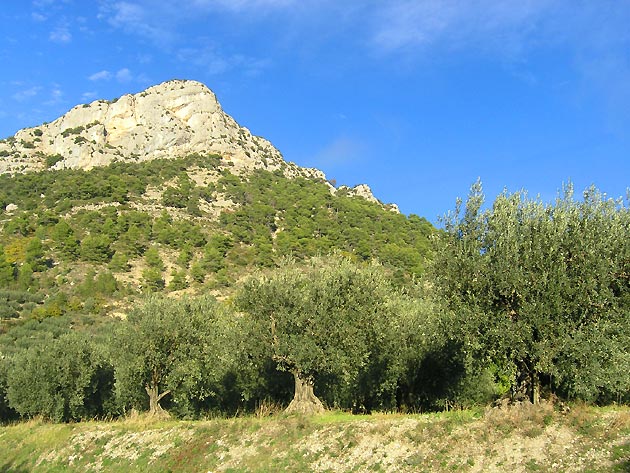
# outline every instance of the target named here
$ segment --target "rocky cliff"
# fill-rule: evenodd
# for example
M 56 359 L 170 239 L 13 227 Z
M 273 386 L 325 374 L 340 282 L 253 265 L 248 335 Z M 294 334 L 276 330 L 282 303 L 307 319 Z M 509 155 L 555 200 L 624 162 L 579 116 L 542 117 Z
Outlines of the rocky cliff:
M 21 173 L 46 169 L 90 169 L 97 166 L 104 166 L 116 161 L 141 161 L 159 158 L 178 157 L 194 153 L 217 153 L 230 163 L 237 173 L 259 168 L 271 170 L 281 169 L 285 175 L 325 179 L 324 173 L 316 169 L 303 168 L 284 161 L 281 154 L 269 141 L 254 135 L 223 111 L 213 92 L 202 83 L 188 80 L 172 80 L 149 88 L 137 94 L 124 96 L 111 101 L 100 100 L 74 107 L 64 115 L 50 123 L 20 130 L 12 137 L 0 141 L 0 173 Z M 367 186 L 357 186 L 355 194 L 370 200 L 375 200 Z

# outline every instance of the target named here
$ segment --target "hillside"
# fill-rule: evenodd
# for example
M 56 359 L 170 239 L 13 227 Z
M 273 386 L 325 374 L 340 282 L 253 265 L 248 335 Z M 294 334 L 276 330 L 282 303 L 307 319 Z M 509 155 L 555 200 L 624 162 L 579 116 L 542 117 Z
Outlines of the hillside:
M 81 314 L 106 314 L 124 309 L 130 299 L 145 292 L 211 292 L 222 298 L 235 281 L 256 268 L 272 267 L 285 257 L 303 258 L 338 250 L 362 260 L 377 258 L 390 267 L 401 282 L 421 273 L 429 253 L 429 237 L 435 229 L 424 218 L 400 215 L 395 205 L 382 205 L 365 186 L 333 188 L 321 171 L 288 164 L 268 141 L 252 135 L 222 110 L 213 93 L 202 84 L 192 81 L 170 81 L 115 101 L 98 101 L 78 106 L 51 123 L 23 130 L 0 142 L 0 266 L 5 268 L 0 281 L 0 299 L 6 302 L 0 311 L 5 331 L 10 320 Z
M 534 409 L 524 405 L 508 409 L 489 409 L 483 414 L 465 411 L 438 414 L 353 416 L 340 413 L 331 413 L 311 418 L 291 417 L 252 417 L 191 422 L 175 421 L 157 421 L 139 417 L 113 422 L 89 422 L 61 425 L 36 421 L 0 428 L 0 447 L 5 454 L 0 460 L 0 471 L 101 471 L 171 471 L 175 472 L 222 471 L 298 471 L 463 472 L 498 472 L 561 471 L 625 472 L 630 466 L 630 413 L 627 408 L 594 409 L 577 406 L 564 415 L 549 406 Z
M 44 171 L 13 176 L 0 176 L 0 202 L 20 202 L 20 209 L 2 212 L 1 257 L 10 270 L 0 287 L 14 291 L 45 294 L 38 303 L 39 317 L 61 310 L 54 303 L 59 298 L 69 301 L 78 296 L 86 308 L 85 294 L 91 294 L 97 314 L 110 300 L 146 291 L 213 290 L 218 296 L 244 274 L 257 267 L 270 267 L 286 255 L 299 258 L 339 250 L 363 259 L 377 257 L 397 271 L 401 280 L 421 272 L 429 251 L 428 239 L 434 228 L 425 220 L 414 216 L 406 217 L 359 197 L 331 193 L 326 182 L 299 177 L 289 179 L 278 172 L 258 170 L 244 178 L 231 174 L 229 166 L 222 166 L 220 156 L 194 156 L 171 160 L 160 159 L 144 163 L 118 163 L 88 171 L 76 170 Z M 19 310 L 1 314 L 4 318 L 28 315 Z

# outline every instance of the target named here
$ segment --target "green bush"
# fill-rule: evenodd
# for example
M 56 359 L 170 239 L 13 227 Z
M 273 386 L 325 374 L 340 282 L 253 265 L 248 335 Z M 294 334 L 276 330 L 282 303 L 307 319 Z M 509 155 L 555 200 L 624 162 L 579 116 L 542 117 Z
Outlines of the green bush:
M 71 333 L 15 354 L 10 361 L 7 371 L 7 398 L 10 406 L 23 416 L 31 417 L 39 415 L 54 421 L 75 421 L 113 413 L 113 387 L 114 381 L 112 368 L 91 342 L 88 336 Z
M 81 243 L 80 255 L 83 260 L 91 262 L 100 263 L 108 262 L 113 254 L 113 251 L 110 246 L 111 242 L 105 235 L 98 234 L 96 235 L 88 235 Z

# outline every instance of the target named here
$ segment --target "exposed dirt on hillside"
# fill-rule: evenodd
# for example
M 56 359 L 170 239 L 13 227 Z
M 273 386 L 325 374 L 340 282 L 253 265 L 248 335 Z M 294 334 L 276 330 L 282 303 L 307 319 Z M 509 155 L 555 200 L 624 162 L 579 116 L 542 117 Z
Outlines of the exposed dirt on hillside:
M 566 472 L 597 471 L 627 471 L 630 466 L 630 408 L 593 409 L 579 406 L 562 414 L 548 405 L 538 407 L 523 405 L 504 409 L 488 409 L 485 413 L 461 412 L 410 416 L 396 415 L 353 416 L 340 412 L 311 418 L 299 417 L 241 418 L 192 422 L 157 420 L 142 416 L 123 421 L 61 425 L 33 422 L 0 428 L 0 451 L 7 452 L 0 460 L 0 471 L 74 471 L 91 472 L 126 471 L 310 471 L 319 472 L 336 471 L 430 472 L 453 471 L 478 472 L 515 472 L 543 471 Z

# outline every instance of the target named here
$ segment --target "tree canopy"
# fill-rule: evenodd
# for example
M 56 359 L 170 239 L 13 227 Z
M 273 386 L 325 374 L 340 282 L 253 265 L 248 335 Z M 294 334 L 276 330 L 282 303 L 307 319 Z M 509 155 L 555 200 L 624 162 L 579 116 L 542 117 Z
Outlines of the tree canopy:
M 568 186 L 552 205 L 530 198 L 524 192 L 500 194 L 490 208 L 485 209 L 481 183 L 472 187 L 464 210 L 459 205 L 445 222 L 445 232 L 436 251 L 432 277 L 441 297 L 453 314 L 453 327 L 457 329 L 468 355 L 482 364 L 494 363 L 501 371 L 511 373 L 513 390 L 521 390 L 537 401 L 541 382 L 551 389 L 561 389 L 570 397 L 579 393 L 590 398 L 616 396 L 630 391 L 630 378 L 628 371 L 627 348 L 630 344 L 629 324 L 630 264 L 630 213 L 621 201 L 609 199 L 594 188 L 587 189 L 580 201 L 574 198 L 572 187 Z M 609 333 L 612 337 L 604 343 L 593 333 Z M 596 365 L 597 369 L 588 369 L 588 363 Z
M 169 404 L 181 413 L 190 412 L 192 404 L 210 402 L 219 395 L 220 380 L 235 366 L 234 338 L 237 334 L 234 319 L 226 316 L 226 310 L 211 297 L 202 297 L 194 299 L 171 299 L 161 296 L 151 296 L 132 310 L 127 319 L 119 325 L 115 335 L 112 354 L 116 373 L 116 389 L 123 405 L 129 407 L 143 407 L 148 405 L 150 412 L 155 413 L 162 411 L 161 400 L 170 395 Z M 125 347 L 117 351 L 116 347 Z
M 302 412 L 328 406 L 365 412 L 375 409 L 428 410 L 487 403 L 501 396 L 537 401 L 542 394 L 601 403 L 630 402 L 630 214 L 627 201 L 610 199 L 593 187 L 577 198 L 568 185 L 553 203 L 507 191 L 487 203 L 480 182 L 473 186 L 466 202 L 459 202 L 437 233 L 423 218 L 396 214 L 363 199 L 333 193 L 326 183 L 302 178 L 288 179 L 279 172 L 256 171 L 244 178 L 198 156 L 181 161 L 127 164 L 94 173 L 59 172 L 59 184 L 46 175 L 15 178 L 42 193 L 25 199 L 23 210 L 5 214 L 0 239 L 0 420 L 40 415 L 55 420 L 71 421 L 94 416 L 116 416 L 135 408 L 187 418 L 250 411 L 269 400 Z M 167 209 L 157 213 L 126 204 L 159 185 L 174 186 Z M 7 176 L 0 176 L 0 200 L 11 203 L 25 191 Z M 203 186 L 199 175 L 187 176 L 192 163 L 217 180 Z M 116 197 L 99 180 L 118 170 Z M 207 210 L 216 197 L 236 204 Z M 74 189 L 72 183 L 80 177 L 89 181 Z M 163 195 L 153 197 L 153 203 L 162 203 Z M 126 201 L 108 202 L 124 194 Z
M 399 340 L 404 338 L 397 320 L 397 299 L 402 296 L 392 285 L 383 267 L 375 263 L 356 263 L 344 257 L 314 257 L 305 264 L 287 263 L 271 273 L 264 273 L 247 280 L 240 289 L 235 299 L 237 307 L 248 314 L 262 340 L 280 369 L 293 373 L 296 385 L 294 402 L 297 410 L 309 408 L 299 403 L 312 403 L 318 408 L 317 401 L 312 395 L 313 384 L 320 377 L 331 377 L 342 386 L 352 386 L 355 390 L 354 403 L 391 395 L 399 374 L 395 371 Z M 371 392 L 361 393 L 365 399 L 358 399 L 357 393 L 361 375 L 370 371 L 373 377 Z M 379 363 L 387 368 L 379 371 L 375 365 Z M 306 394 L 299 392 L 302 386 Z
M 7 369 L 7 398 L 11 407 L 22 415 L 29 416 L 39 415 L 54 421 L 78 420 L 115 413 L 113 397 L 113 370 L 103 354 L 84 334 L 68 333 L 57 339 L 51 339 L 19 352 L 11 359 Z

